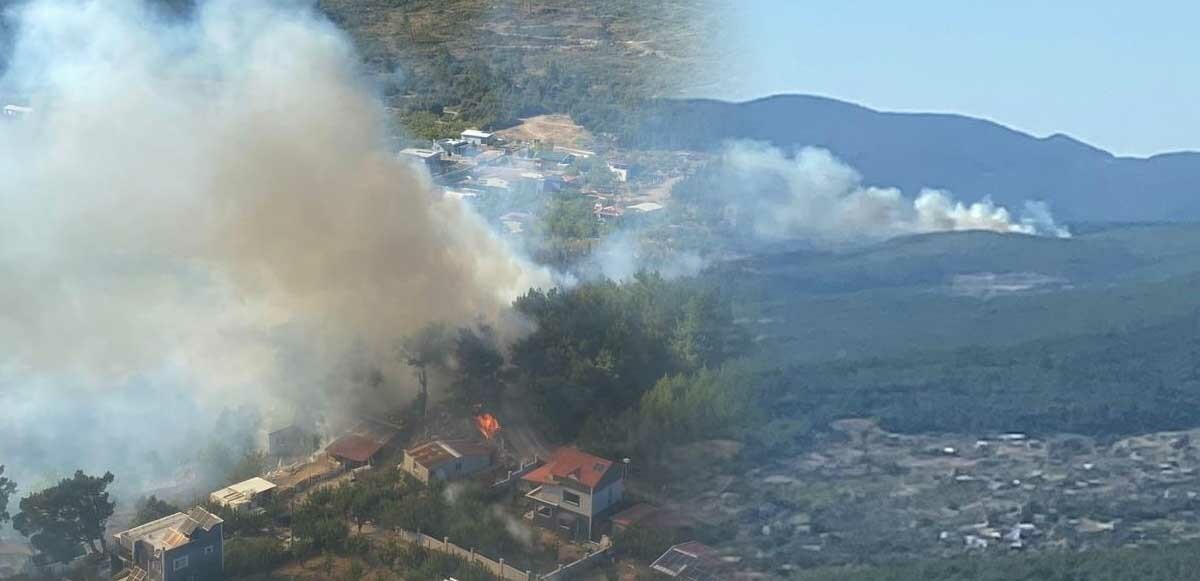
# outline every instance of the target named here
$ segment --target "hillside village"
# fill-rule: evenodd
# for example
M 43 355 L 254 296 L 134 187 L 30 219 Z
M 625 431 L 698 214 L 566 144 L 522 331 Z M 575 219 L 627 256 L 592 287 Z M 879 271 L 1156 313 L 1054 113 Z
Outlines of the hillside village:
M 556 194 L 574 192 L 590 201 L 593 216 L 600 221 L 618 221 L 625 218 L 662 212 L 668 202 L 670 185 L 681 176 L 663 173 L 662 168 L 638 162 L 633 155 L 610 145 L 601 153 L 587 149 L 591 140 L 585 131 L 564 115 L 548 115 L 524 120 L 518 126 L 495 133 L 466 128 L 457 138 L 440 139 L 421 147 L 406 147 L 400 150 L 399 156 L 429 169 L 444 196 L 464 200 L 490 209 L 520 206 L 520 200 L 547 198 Z M 528 235 L 534 217 L 529 211 L 509 210 L 495 216 L 505 232 L 514 236 Z M 550 134 L 525 128 L 555 126 Z M 559 143 L 553 138 L 564 136 L 568 143 Z
M 286 558 L 296 542 L 297 507 L 306 504 L 346 505 L 331 518 L 343 521 L 364 554 L 408 549 L 459 560 L 465 574 L 522 581 L 598 577 L 615 572 L 624 578 L 755 579 L 859 560 L 866 553 L 879 560 L 1130 546 L 1200 538 L 1195 521 L 1200 484 L 1194 431 L 1157 433 L 1106 442 L 1084 436 L 1011 433 L 921 435 L 890 433 L 871 420 L 841 419 L 797 454 L 751 459 L 740 453 L 741 441 L 703 440 L 675 450 L 674 481 L 639 474 L 636 459 L 595 456 L 570 445 L 552 446 L 520 417 L 508 425 L 503 414 L 426 404 L 421 397 L 407 408 L 361 418 L 332 435 L 295 423 L 265 433 L 260 471 L 154 520 L 110 532 L 112 559 L 83 545 L 69 561 L 53 561 L 19 543 L 0 544 L 0 575 L 43 575 L 142 580 L 238 578 L 254 569 L 297 578 L 345 577 L 370 578 L 371 566 L 345 557 L 315 557 L 297 563 Z M 671 187 L 706 158 L 694 153 L 629 153 L 591 139 L 566 116 L 548 116 L 497 133 L 466 128 L 455 138 L 409 143 L 395 153 L 400 160 L 427 168 L 439 194 L 472 205 L 500 231 L 518 241 L 539 238 L 539 217 L 519 209 L 523 199 L 539 205 L 550 199 L 585 199 L 586 221 L 611 227 L 630 225 L 668 213 Z M 420 518 L 385 516 L 389 496 L 412 497 L 430 505 L 449 502 L 464 489 L 472 496 L 468 517 L 487 515 L 490 525 L 508 528 L 517 544 L 435 535 L 440 524 Z M 952 292 L 986 301 L 996 293 L 976 291 L 978 277 L 949 279 Z M 4 114 L 16 120 L 35 111 L 11 105 Z M 363 490 L 372 490 L 370 500 L 354 500 Z M 1018 291 L 1035 285 L 1020 278 Z
M 460 558 L 496 578 L 522 581 L 564 579 L 611 563 L 612 538 L 620 524 L 629 525 L 624 515 L 636 515 L 649 505 L 631 503 L 624 495 L 628 461 L 604 459 L 566 445 L 540 457 L 541 445 L 522 446 L 519 434 L 512 443 L 496 416 L 483 414 L 468 418 L 453 418 L 440 408 L 427 421 L 417 418 L 397 424 L 369 416 L 318 450 L 312 450 L 313 435 L 294 425 L 270 432 L 267 457 L 272 468 L 262 474 L 210 493 L 206 503 L 115 534 L 120 562 L 111 578 L 131 581 L 218 578 L 230 539 L 269 532 L 287 551 L 294 535 L 287 508 L 322 490 L 350 489 L 369 479 L 397 480 L 448 492 L 468 484 L 481 490 L 493 507 L 505 507 L 505 518 L 536 535 L 523 550 L 525 555 L 489 555 L 468 544 L 471 540 L 429 536 L 419 529 L 385 528 L 372 520 L 351 519 L 360 538 L 371 544 L 401 543 Z M 264 526 L 261 530 L 228 531 L 228 523 L 249 517 Z M 86 559 L 62 567 L 85 567 Z M 537 546 L 555 548 L 549 554 Z
M 452 326 L 428 312 L 441 296 L 402 300 L 368 275 L 330 292 L 380 300 L 347 327 L 390 311 L 414 311 L 385 336 L 351 336 L 388 358 L 299 373 L 325 398 L 287 394 L 294 416 L 258 406 L 262 400 L 203 402 L 182 395 L 160 414 L 114 388 L 77 415 L 51 413 L 27 424 L 0 457 L 0 581 L 163 581 L 271 580 L 598 581 L 886 581 L 1191 579 L 1200 558 L 1200 488 L 1200 226 L 1131 221 L 1192 215 L 1200 205 L 1163 203 L 1191 190 L 1195 154 L 1123 158 L 1059 135 L 1041 139 L 972 117 L 877 111 L 823 97 L 781 95 L 743 103 L 678 99 L 730 72 L 711 64 L 727 25 L 722 14 L 691 1 L 317 0 L 321 21 L 347 33 L 340 66 L 366 87 L 375 136 L 360 149 L 422 170 L 386 173 L 413 179 L 386 232 L 404 231 L 407 218 L 461 214 L 488 247 L 465 245 L 463 276 L 429 277 L 436 296 L 467 279 L 495 291 L 488 266 L 527 261 L 569 282 L 504 297 L 500 310 L 520 321 L 519 337 L 504 336 L 465 299 Z M 16 289 L 42 293 L 44 272 L 64 280 L 54 312 L 110 289 L 90 283 L 103 270 L 150 271 L 152 282 L 207 297 L 196 273 L 236 277 L 189 254 L 163 268 L 133 229 L 114 264 L 67 252 L 98 231 L 55 230 L 43 233 L 75 262 L 31 261 L 0 262 L 33 281 Z M 1049 200 L 1084 217 L 1055 236 L 953 221 L 904 222 L 930 187 L 959 192 L 951 211 L 989 215 L 994 194 L 1007 225 L 1033 227 L 1016 213 Z M 248 157 L 257 136 L 235 132 L 192 152 L 190 135 L 161 142 L 155 127 L 132 142 L 139 172 L 145 150 L 168 144 L 196 164 Z M 306 112 L 324 110 L 335 128 L 353 112 L 336 99 L 280 113 L 270 144 L 289 153 Z M 52 147 L 44 189 L 124 178 L 62 155 Z M 394 260 L 415 244 L 401 236 L 369 268 L 405 282 L 437 269 Z M 3 95 L 0 130 L 55 113 L 36 101 Z M 316 227 L 282 239 L 289 245 L 323 226 L 353 174 L 318 191 Z M 253 329 L 282 366 L 292 364 L 273 317 Z M 252 96 L 236 94 L 206 112 L 269 116 Z M 134 283 L 134 313 L 87 347 L 99 352 L 151 303 Z M 90 221 L 108 225 L 114 199 L 135 205 L 159 200 L 79 196 L 100 210 Z M 378 237 L 370 232 L 314 271 L 318 280 Z M 61 201 L 33 186 L 30 216 L 55 216 Z M 734 166 L 738 143 L 762 144 L 767 162 Z M 286 331 L 327 339 L 321 311 Z M 288 160 L 338 159 L 316 138 Z M 235 164 L 234 177 L 290 184 L 270 171 Z M 389 180 L 355 214 L 370 214 L 399 190 Z M 437 243 L 450 246 L 463 223 L 433 220 Z M 158 192 L 173 172 L 129 185 L 132 192 Z M 810 167 L 806 147 L 830 149 L 830 164 Z M 238 215 L 251 225 L 287 196 Z M 204 342 L 232 341 L 230 327 L 199 317 L 220 332 Z M 95 322 L 76 307 L 67 334 Z M 239 286 L 231 310 L 262 296 Z M 48 392 L 54 413 L 78 392 Z M 856 222 L 831 213 L 845 208 L 869 210 Z M 167 391 L 167 382 L 143 369 L 149 389 Z M 136 102 L 113 109 L 157 111 L 158 103 Z M 182 20 L 191 1 L 164 0 Z M 179 296 L 150 294 L 171 312 Z M 205 351 L 189 365 L 218 367 Z M 323 94 L 288 85 L 279 95 Z M 311 167 L 361 167 L 354 159 Z M 301 61 L 305 81 L 321 70 Z M 275 254 L 257 265 L 271 276 Z M 198 200 L 210 191 L 179 186 Z M 260 24 L 234 20 L 242 34 Z

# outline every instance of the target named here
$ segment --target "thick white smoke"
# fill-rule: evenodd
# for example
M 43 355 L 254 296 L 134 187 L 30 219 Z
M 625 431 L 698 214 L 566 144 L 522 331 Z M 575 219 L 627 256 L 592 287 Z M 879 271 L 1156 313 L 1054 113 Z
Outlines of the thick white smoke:
M 747 213 L 757 234 L 768 239 L 804 239 L 816 242 L 837 243 L 877 240 L 905 234 L 944 231 L 977 230 L 1066 237 L 1070 234 L 1065 228 L 1056 225 L 1044 203 L 1028 203 L 1024 215 L 1018 217 L 987 199 L 968 204 L 956 200 L 946 191 L 923 189 L 915 199 L 907 198 L 899 189 L 865 186 L 859 173 L 824 149 L 806 148 L 790 158 L 777 148 L 751 142 L 738 142 L 728 145 L 722 165 L 732 173 L 730 185 L 740 193 L 735 207 Z
M 640 238 L 640 232 L 633 230 L 618 230 L 604 237 L 588 258 L 578 269 L 584 278 L 604 278 L 621 282 L 631 281 L 641 270 L 655 271 L 666 279 L 695 276 L 701 272 L 706 265 L 706 260 L 696 253 L 683 251 L 673 252 L 665 256 L 649 256 Z
M 349 406 L 362 399 L 343 368 L 361 363 L 381 371 L 392 390 L 409 376 L 394 357 L 399 338 L 433 319 L 462 324 L 483 316 L 502 328 L 512 297 L 549 279 L 512 253 L 460 202 L 436 198 L 424 173 L 398 161 L 385 147 L 387 118 L 356 69 L 357 58 L 345 37 L 305 5 L 287 2 L 219 0 L 203 3 L 189 22 L 164 21 L 139 0 L 33 0 L 13 15 L 19 33 L 8 71 L 0 82 L 0 97 L 19 95 L 34 111 L 20 121 L 0 122 L 0 443 L 0 464 L 29 453 L 27 433 L 70 432 L 69 418 L 102 413 L 100 404 L 120 395 L 130 405 L 113 418 L 140 417 L 146 444 L 154 447 L 196 426 L 198 411 L 242 402 L 298 404 L 309 409 Z M 98 434 L 72 433 L 71 449 L 82 457 L 109 443 Z M 83 426 L 103 433 L 105 422 L 88 420 Z M 141 406 L 168 399 L 178 406 Z

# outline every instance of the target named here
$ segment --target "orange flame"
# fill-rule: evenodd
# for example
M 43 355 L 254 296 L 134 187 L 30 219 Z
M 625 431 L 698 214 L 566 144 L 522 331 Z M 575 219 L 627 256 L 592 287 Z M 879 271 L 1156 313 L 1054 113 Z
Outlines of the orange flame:
M 495 436 L 501 429 L 501 425 L 496 417 L 489 413 L 484 413 L 475 417 L 474 420 L 477 428 L 484 437 L 489 440 Z

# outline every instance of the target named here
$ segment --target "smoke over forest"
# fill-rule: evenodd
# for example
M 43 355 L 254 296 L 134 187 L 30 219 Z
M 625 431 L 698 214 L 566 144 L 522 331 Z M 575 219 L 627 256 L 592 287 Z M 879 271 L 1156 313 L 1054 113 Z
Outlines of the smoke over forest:
M 726 200 L 733 217 L 748 223 L 756 237 L 765 240 L 799 239 L 822 244 L 837 244 L 871 242 L 907 234 L 947 231 L 978 230 L 1069 238 L 1069 231 L 1055 223 L 1046 206 L 1037 202 L 1027 202 L 1021 214 L 1017 215 L 987 199 L 969 203 L 956 200 L 951 193 L 934 189 L 923 189 L 912 199 L 896 188 L 867 186 L 858 172 L 823 149 L 803 148 L 791 158 L 776 148 L 752 142 L 733 142 L 728 145 L 712 177 L 718 184 L 713 187 L 728 193 Z
M 462 324 L 485 318 L 505 332 L 519 332 L 505 314 L 514 295 L 547 282 L 546 274 L 517 257 L 460 201 L 439 199 L 424 171 L 397 161 L 386 145 L 387 121 L 371 87 L 363 82 L 349 41 L 323 18 L 293 3 L 219 0 L 202 4 L 189 21 L 169 20 L 136 1 L 80 2 L 38 0 L 11 14 L 17 33 L 0 91 L 24 96 L 37 113 L 0 133 L 0 292 L 0 458 L 18 475 L 72 464 L 101 471 L 208 435 L 216 410 L 248 403 L 270 409 L 342 409 L 400 395 L 410 376 L 395 357 L 400 338 L 432 319 Z M 374 389 L 363 389 L 355 379 L 364 368 L 373 369 Z M 72 425 L 71 443 L 56 439 L 54 428 Z
M 0 132 L 0 277 L 0 446 L 0 458 L 20 480 L 56 474 L 66 466 L 119 471 L 126 482 L 161 478 L 184 459 L 170 457 L 210 435 L 221 410 L 256 409 L 228 417 L 350 415 L 362 407 L 403 401 L 411 376 L 395 353 L 401 339 L 432 320 L 455 325 L 487 320 L 508 338 L 526 328 L 509 313 L 512 299 L 529 288 L 551 286 L 551 274 L 515 252 L 464 203 L 440 198 L 425 171 L 396 160 L 387 115 L 348 37 L 302 2 L 201 2 L 185 20 L 138 1 L 35 0 L 9 12 L 12 48 L 0 88 L 37 112 Z M 1038 205 L 1019 218 L 985 200 L 965 206 L 934 190 L 907 200 L 898 190 L 867 187 L 855 171 L 821 150 L 804 150 L 793 159 L 768 147 L 735 142 L 707 177 L 726 196 L 710 206 L 728 210 L 758 238 L 844 243 L 927 231 L 977 229 L 1065 236 Z M 609 231 L 581 269 L 626 281 L 647 265 L 669 277 L 696 274 L 716 251 L 704 247 L 646 259 L 633 228 Z M 67 447 L 55 440 L 62 426 L 73 426 L 80 440 Z

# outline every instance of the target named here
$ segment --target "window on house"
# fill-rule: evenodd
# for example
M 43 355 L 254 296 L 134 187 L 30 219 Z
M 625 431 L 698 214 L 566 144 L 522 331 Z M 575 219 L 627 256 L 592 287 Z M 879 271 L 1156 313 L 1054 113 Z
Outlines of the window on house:
M 182 556 L 184 557 L 177 558 L 173 560 L 173 570 L 178 571 L 187 567 L 189 563 L 189 556 Z
M 209 545 L 204 548 L 204 555 L 208 555 L 213 553 L 215 549 L 215 545 Z
M 574 506 L 579 507 L 581 502 L 580 496 L 567 490 L 563 490 L 563 502 Z
M 550 517 L 554 515 L 551 508 L 547 506 L 538 506 L 537 509 L 538 514 L 544 517 Z

